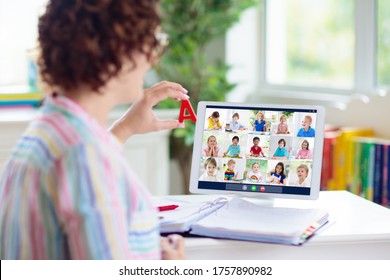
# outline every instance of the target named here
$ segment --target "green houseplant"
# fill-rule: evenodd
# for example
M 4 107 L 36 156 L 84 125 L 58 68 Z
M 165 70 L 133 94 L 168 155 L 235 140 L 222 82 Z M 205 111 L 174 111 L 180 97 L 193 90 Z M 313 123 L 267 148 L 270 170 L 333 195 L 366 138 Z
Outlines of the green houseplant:
M 253 0 L 195 0 L 191 1 L 173 0 L 161 0 L 161 11 L 163 15 L 162 30 L 170 35 L 170 46 L 155 69 L 161 79 L 173 81 L 180 83 L 189 91 L 190 101 L 195 110 L 199 101 L 205 100 L 214 101 L 224 101 L 227 95 L 236 85 L 229 82 L 226 77 L 229 67 L 223 60 L 209 61 L 206 56 L 206 47 L 214 40 L 222 37 L 231 26 L 238 21 L 241 14 L 246 9 L 255 5 L 259 1 Z M 194 124 L 187 121 L 185 129 L 175 129 L 171 138 L 171 146 L 172 156 L 178 161 L 183 177 L 183 185 L 188 186 L 190 174 L 194 128 Z M 160 105 L 160 108 L 178 108 L 178 104 L 173 101 L 168 101 Z

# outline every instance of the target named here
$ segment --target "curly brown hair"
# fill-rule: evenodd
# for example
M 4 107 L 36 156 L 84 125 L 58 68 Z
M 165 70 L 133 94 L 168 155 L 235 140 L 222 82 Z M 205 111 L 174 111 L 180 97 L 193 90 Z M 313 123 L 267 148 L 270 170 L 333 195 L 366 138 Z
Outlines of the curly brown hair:
M 38 27 L 40 54 L 38 62 L 40 70 L 41 79 L 52 88 L 59 88 L 65 90 L 72 90 L 84 84 L 97 92 L 109 79 L 117 75 L 123 67 L 123 61 L 127 58 L 130 62 L 130 70 L 136 66 L 132 56 L 136 50 L 146 55 L 150 62 L 153 57 L 153 52 L 158 44 L 155 34 L 157 28 L 160 24 L 160 18 L 157 12 L 157 0 L 50 0 L 44 14 L 40 17 Z

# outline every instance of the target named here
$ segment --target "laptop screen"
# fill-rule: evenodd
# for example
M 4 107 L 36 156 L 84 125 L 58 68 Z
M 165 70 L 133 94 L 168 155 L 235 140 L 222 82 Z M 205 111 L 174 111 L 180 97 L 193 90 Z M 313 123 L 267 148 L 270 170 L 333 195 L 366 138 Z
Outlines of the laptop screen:
M 250 194 L 265 194 L 269 196 L 281 197 L 314 198 L 318 195 L 321 169 L 324 119 L 324 112 L 322 107 L 274 105 L 262 105 L 201 102 L 198 107 L 198 120 L 196 130 L 190 191 L 198 193 L 223 192 L 230 192 Z

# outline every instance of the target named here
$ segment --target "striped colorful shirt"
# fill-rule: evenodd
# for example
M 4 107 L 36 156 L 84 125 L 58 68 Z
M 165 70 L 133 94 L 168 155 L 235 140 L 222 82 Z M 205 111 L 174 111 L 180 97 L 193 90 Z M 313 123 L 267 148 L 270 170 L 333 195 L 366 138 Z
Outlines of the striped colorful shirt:
M 157 213 L 153 206 L 148 192 L 139 181 L 130 168 L 124 156 L 122 147 L 116 138 L 108 132 L 77 104 L 65 97 L 55 96 L 47 98 L 37 118 L 33 121 L 17 143 L 15 148 L 0 180 L 0 259 L 160 259 L 160 240 Z

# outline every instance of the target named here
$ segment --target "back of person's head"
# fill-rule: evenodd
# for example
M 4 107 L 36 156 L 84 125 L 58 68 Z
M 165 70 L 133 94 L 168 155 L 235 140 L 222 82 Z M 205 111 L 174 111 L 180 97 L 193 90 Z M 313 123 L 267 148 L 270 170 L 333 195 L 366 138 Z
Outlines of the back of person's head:
M 152 63 L 155 49 L 159 44 L 155 34 L 160 23 L 160 18 L 157 12 L 157 0 L 96 0 L 92 1 L 84 0 L 50 0 L 44 14 L 40 17 L 38 27 L 40 55 L 38 63 L 43 83 L 54 89 L 73 90 L 81 86 L 85 86 L 97 91 L 113 77 L 117 76 L 125 66 L 130 72 L 135 66 L 134 53 L 144 53 L 148 60 Z

